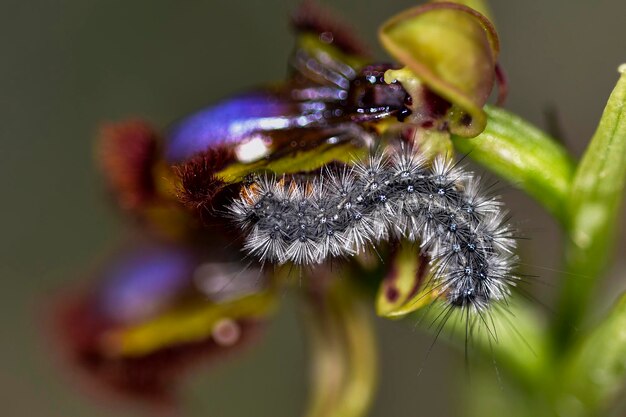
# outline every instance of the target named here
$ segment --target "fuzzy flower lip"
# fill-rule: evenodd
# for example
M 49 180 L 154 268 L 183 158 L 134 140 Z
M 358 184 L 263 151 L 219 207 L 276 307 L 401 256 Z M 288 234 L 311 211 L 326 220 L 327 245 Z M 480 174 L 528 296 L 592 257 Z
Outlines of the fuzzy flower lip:
M 484 15 L 465 5 L 447 2 L 434 2 L 410 9 L 393 17 L 383 24 L 379 30 L 379 38 L 382 44 L 391 55 L 410 70 L 425 86 L 452 104 L 448 114 L 450 131 L 460 136 L 473 137 L 479 134 L 485 127 L 487 118 L 482 108 L 490 94 L 496 79 L 496 67 L 499 50 L 499 40 L 494 26 Z

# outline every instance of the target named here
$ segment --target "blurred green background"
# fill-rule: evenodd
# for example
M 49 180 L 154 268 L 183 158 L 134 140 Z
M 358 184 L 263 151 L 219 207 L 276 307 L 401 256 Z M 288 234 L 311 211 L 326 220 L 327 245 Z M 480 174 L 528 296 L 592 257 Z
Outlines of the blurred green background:
M 283 77 L 292 42 L 286 16 L 298 3 L 286 0 L 240 1 L 4 0 L 0 2 L 0 177 L 2 192 L 0 275 L 2 285 L 0 309 L 0 404 L 2 416 L 135 416 L 133 409 L 104 407 L 72 386 L 48 354 L 52 347 L 42 331 L 47 297 L 71 283 L 79 282 L 106 252 L 124 239 L 124 223 L 107 204 L 93 160 L 93 137 L 99 123 L 137 115 L 163 126 L 189 111 L 240 90 Z M 557 116 L 567 146 L 578 156 L 592 133 L 617 76 L 616 67 L 626 60 L 625 0 L 574 1 L 568 0 L 494 1 L 492 5 L 502 44 L 502 60 L 511 82 L 508 108 L 546 129 Z M 194 374 L 183 391 L 188 416 L 295 416 L 301 414 L 306 396 L 306 350 L 292 295 L 285 293 L 285 303 L 260 346 L 227 363 Z M 428 333 L 413 329 L 412 323 L 377 320 L 381 354 L 381 382 L 371 416 L 461 415 L 459 387 L 472 382 L 464 375 L 463 356 L 440 341 L 426 359 L 426 352 L 433 339 Z M 532 240 L 523 245 L 521 254 L 527 268 L 552 285 L 559 265 L 559 231 L 538 206 L 513 189 L 504 196 L 521 228 Z M 385 58 L 375 39 L 376 28 L 384 19 L 418 2 L 406 0 L 386 1 L 344 0 L 331 3 L 374 47 L 380 57 Z M 620 234 L 618 261 L 611 270 L 612 279 L 603 290 L 601 308 L 626 287 L 625 233 Z M 549 287 L 541 286 L 539 297 L 549 302 Z

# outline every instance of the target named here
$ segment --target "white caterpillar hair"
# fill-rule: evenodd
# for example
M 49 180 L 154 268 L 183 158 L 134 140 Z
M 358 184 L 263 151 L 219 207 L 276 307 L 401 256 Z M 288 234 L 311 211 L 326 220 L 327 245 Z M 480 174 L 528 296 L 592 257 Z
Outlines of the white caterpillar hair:
M 305 265 L 321 263 L 332 257 L 348 257 L 359 253 L 376 242 L 403 238 L 419 242 L 422 253 L 430 258 L 433 279 L 451 306 L 482 309 L 489 308 L 491 301 L 504 299 L 517 278 L 512 272 L 517 260 L 512 228 L 507 224 L 501 202 L 497 198 L 484 196 L 476 176 L 454 165 L 452 161 L 440 156 L 430 162 L 409 148 L 371 156 L 365 161 L 358 161 L 341 169 L 327 169 L 319 177 L 312 180 L 299 180 L 271 177 L 264 177 L 243 188 L 240 196 L 230 207 L 230 212 L 246 233 L 245 250 L 262 261 L 282 264 L 290 262 Z

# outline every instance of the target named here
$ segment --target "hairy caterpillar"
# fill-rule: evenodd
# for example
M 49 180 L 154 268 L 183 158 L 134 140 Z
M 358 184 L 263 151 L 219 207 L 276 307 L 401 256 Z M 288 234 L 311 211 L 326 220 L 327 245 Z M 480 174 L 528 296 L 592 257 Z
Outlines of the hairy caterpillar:
M 517 278 L 512 271 L 517 261 L 513 231 L 506 221 L 506 214 L 499 199 L 485 196 L 481 189 L 479 178 L 442 157 L 430 161 L 411 149 L 403 149 L 372 155 L 368 159 L 340 169 L 326 169 L 319 177 L 312 180 L 300 180 L 271 177 L 260 178 L 242 189 L 241 195 L 229 207 L 230 214 L 246 233 L 245 250 L 263 262 L 309 265 L 321 263 L 332 257 L 348 257 L 359 253 L 377 242 L 403 238 L 419 242 L 422 253 L 431 258 L 431 270 L 439 291 L 445 294 L 450 306 L 483 309 L 488 308 L 491 301 L 504 299 Z

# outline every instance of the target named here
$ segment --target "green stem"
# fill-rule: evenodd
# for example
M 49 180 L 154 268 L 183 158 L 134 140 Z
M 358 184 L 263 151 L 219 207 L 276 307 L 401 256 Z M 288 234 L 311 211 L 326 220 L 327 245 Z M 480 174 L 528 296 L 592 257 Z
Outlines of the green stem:
M 334 279 L 328 287 L 309 290 L 306 297 L 306 320 L 311 350 L 311 385 L 306 417 L 361 417 L 367 413 L 375 392 L 377 377 L 377 359 L 376 344 L 371 319 L 369 304 L 360 300 L 359 294 L 353 294 L 355 288 L 350 287 L 347 282 Z

